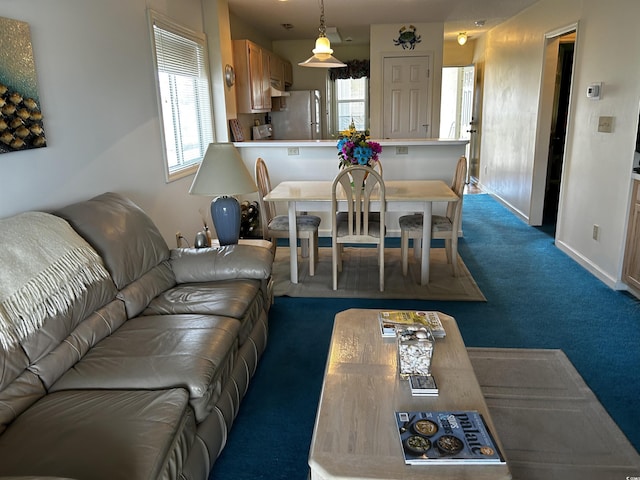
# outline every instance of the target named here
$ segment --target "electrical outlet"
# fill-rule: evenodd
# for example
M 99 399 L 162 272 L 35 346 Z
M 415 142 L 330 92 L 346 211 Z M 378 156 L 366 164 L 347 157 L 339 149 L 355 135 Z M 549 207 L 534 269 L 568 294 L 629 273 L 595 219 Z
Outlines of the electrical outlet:
M 596 242 L 599 238 L 599 226 L 595 224 L 593 226 L 592 236 L 593 240 L 596 240 Z
M 408 154 L 408 146 L 397 146 L 396 149 L 396 154 L 399 155 L 404 155 Z
M 299 148 L 297 147 L 289 147 L 287 150 L 288 155 L 290 156 L 295 155 L 299 155 Z

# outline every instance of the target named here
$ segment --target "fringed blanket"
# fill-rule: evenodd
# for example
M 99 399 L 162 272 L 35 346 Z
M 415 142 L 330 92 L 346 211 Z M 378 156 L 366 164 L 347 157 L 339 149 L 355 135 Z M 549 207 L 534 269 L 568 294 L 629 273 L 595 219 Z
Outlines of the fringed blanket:
M 75 232 L 64 219 L 41 212 L 28 212 L 9 218 L 0 220 L 0 343 L 5 350 L 9 350 L 40 328 L 47 317 L 65 312 L 88 286 L 109 276 L 100 258 L 90 245 Z

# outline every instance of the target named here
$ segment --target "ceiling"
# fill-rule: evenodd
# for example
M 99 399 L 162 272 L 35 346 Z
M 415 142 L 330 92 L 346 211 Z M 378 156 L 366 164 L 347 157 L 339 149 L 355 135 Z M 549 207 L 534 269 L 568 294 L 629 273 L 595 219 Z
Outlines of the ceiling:
M 336 27 L 342 39 L 342 43 L 369 44 L 369 25 L 374 24 L 389 24 L 396 23 L 408 26 L 413 23 L 444 22 L 445 39 L 454 39 L 459 32 L 466 32 L 471 39 L 478 36 L 533 4 L 539 0 L 324 0 L 325 20 L 326 27 Z M 272 40 L 289 40 L 312 39 L 317 38 L 320 21 L 320 0 L 228 0 L 229 11 Z M 484 25 L 476 26 L 476 21 L 484 21 Z M 331 44 L 338 43 L 330 35 Z M 285 28 L 282 24 L 288 24 L 292 28 Z

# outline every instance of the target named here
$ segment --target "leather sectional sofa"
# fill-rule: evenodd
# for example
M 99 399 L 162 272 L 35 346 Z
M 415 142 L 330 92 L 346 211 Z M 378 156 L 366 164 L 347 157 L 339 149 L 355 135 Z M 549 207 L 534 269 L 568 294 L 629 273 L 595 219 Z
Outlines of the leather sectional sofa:
M 222 448 L 267 341 L 268 313 L 272 301 L 271 284 L 272 250 L 258 246 L 238 245 L 216 248 L 170 250 L 150 218 L 130 200 L 111 192 L 43 216 L 53 217 L 97 253 L 88 268 L 68 280 L 80 283 L 87 270 L 106 271 L 72 292 L 63 285 L 56 286 L 42 318 L 28 335 L 9 331 L 12 322 L 22 324 L 26 314 L 10 316 L 10 299 L 3 298 L 0 284 L 0 323 L 5 320 L 4 346 L 0 346 L 0 478 L 130 479 L 205 479 Z M 38 240 L 24 240 L 13 258 L 20 258 L 30 244 L 47 258 L 49 245 L 47 233 Z M 37 216 L 21 215 L 18 224 L 38 235 Z M 23 268 L 6 261 L 0 265 L 0 278 L 16 279 L 10 268 Z M 46 269 L 41 291 L 58 278 L 56 271 Z M 68 300 L 61 308 L 53 296 Z

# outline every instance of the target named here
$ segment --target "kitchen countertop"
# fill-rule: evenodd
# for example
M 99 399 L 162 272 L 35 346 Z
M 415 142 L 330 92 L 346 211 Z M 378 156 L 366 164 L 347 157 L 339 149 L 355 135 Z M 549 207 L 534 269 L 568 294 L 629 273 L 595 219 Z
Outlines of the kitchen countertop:
M 265 140 L 238 142 L 233 143 L 238 148 L 265 147 L 271 147 L 275 148 L 282 147 L 335 147 L 338 139 L 329 139 L 327 140 Z M 382 139 L 384 140 L 371 139 L 377 142 L 382 146 L 432 146 L 455 145 L 466 145 L 470 141 L 463 139 Z

